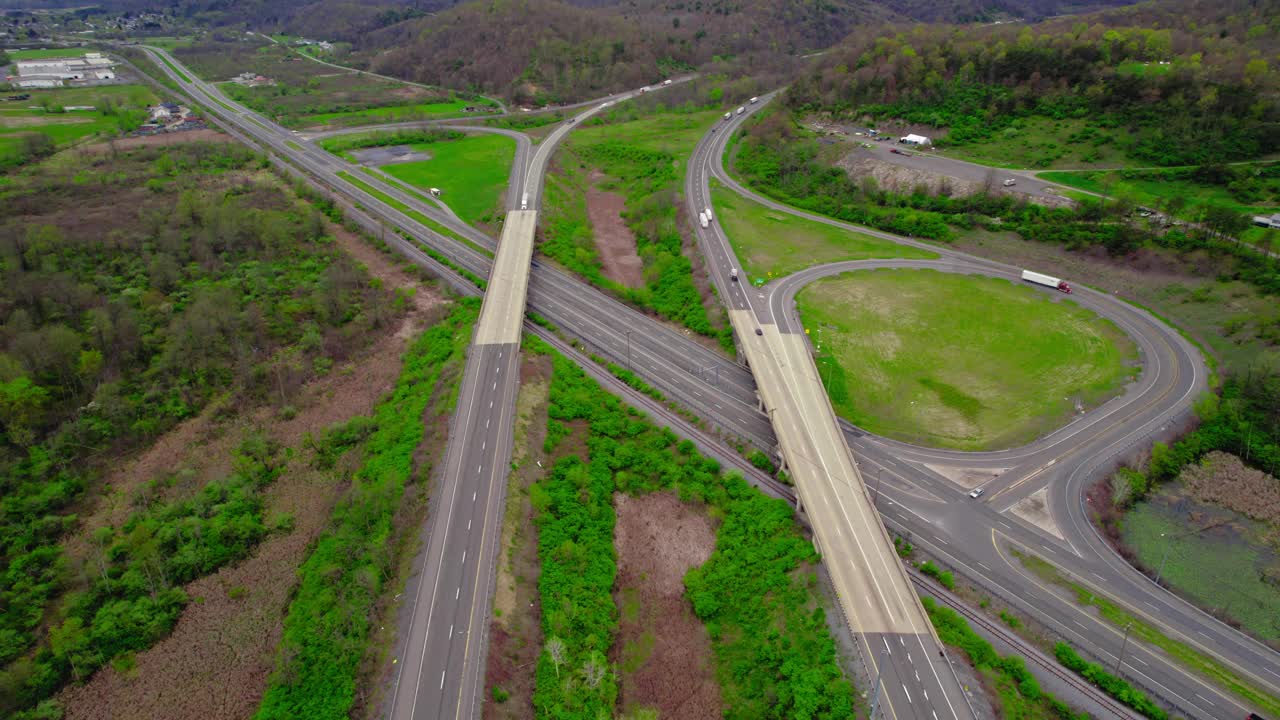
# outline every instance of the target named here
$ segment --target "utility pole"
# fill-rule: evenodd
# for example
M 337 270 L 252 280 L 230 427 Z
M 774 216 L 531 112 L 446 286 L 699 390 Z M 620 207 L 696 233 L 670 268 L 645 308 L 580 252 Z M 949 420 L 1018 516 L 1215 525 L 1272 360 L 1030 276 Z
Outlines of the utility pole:
M 1170 545 L 1170 541 L 1166 541 L 1164 545 L 1164 550 L 1161 562 L 1155 578 L 1156 585 L 1159 585 L 1167 559 Z M 1160 536 L 1162 539 L 1166 537 L 1167 533 L 1161 533 Z
M 1120 669 L 1122 665 L 1125 651 L 1127 647 L 1127 642 L 1132 625 L 1132 621 L 1130 621 L 1125 628 L 1124 640 L 1122 646 L 1117 662 L 1114 674 L 1119 678 Z

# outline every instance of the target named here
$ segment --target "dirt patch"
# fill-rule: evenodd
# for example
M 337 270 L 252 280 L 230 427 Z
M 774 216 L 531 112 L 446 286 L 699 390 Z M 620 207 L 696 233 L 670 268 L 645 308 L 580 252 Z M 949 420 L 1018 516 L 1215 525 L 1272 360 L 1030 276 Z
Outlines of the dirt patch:
M 1217 450 L 1206 455 L 1199 464 L 1191 465 L 1184 469 L 1180 478 L 1195 499 L 1225 507 L 1259 521 L 1280 524 L 1280 479 L 1248 467 L 1236 456 Z
M 390 95 L 400 98 L 406 98 L 410 99 L 423 97 L 429 94 L 428 90 L 416 86 L 407 85 L 395 88 L 389 91 Z
M 595 185 L 604 175 L 594 170 L 590 177 L 590 183 L 586 193 L 586 205 L 596 245 L 601 257 L 602 271 L 607 278 L 631 288 L 644 286 L 643 263 L 637 252 L 635 236 L 622 219 L 621 214 L 625 206 L 625 198 L 619 194 L 598 189 Z
M 178 132 L 171 132 L 139 137 L 117 138 L 105 142 L 92 144 L 83 148 L 84 152 L 100 154 L 145 147 L 167 146 L 187 143 L 204 142 L 230 143 L 235 142 L 233 138 L 216 130 L 210 129 L 200 129 Z
M 410 145 L 397 145 L 396 146 L 376 147 L 350 151 L 351 156 L 358 162 L 367 166 L 376 167 L 393 164 L 431 160 L 432 156 L 429 152 L 416 150 Z
M 247 560 L 185 586 L 191 600 L 171 635 L 137 656 L 135 668 L 122 672 L 108 666 L 83 686 L 69 687 L 60 694 L 68 718 L 164 717 L 176 720 L 250 717 L 256 709 L 275 663 L 275 652 L 298 569 L 316 536 L 326 527 L 334 504 L 344 493 L 334 480 L 352 467 L 326 474 L 313 469 L 301 447 L 303 435 L 371 411 L 379 399 L 394 386 L 400 367 L 405 337 L 390 330 L 348 366 L 307 384 L 295 400 L 296 416 L 281 422 L 272 410 L 259 409 L 243 417 L 219 424 L 212 421 L 219 413 L 217 406 L 175 428 L 106 481 L 112 489 L 67 545 L 69 558 L 80 563 L 88 556 L 92 528 L 108 523 L 119 526 L 132 510 L 128 499 L 155 478 L 178 473 L 177 492 L 191 490 L 229 472 L 235 446 L 254 423 L 298 454 L 264 494 L 265 518 L 292 517 L 292 528 L 270 535 Z M 420 284 L 389 259 L 346 230 L 331 228 L 339 244 L 386 286 L 416 288 L 413 307 L 404 322 L 422 325 L 445 299 L 432 288 Z M 447 417 L 428 427 L 428 439 L 434 427 L 447 428 Z M 406 501 L 405 506 L 425 509 L 425 502 Z
M 136 668 L 123 673 L 107 666 L 83 686 L 71 686 L 59 695 L 69 720 L 132 717 L 212 719 L 250 717 L 257 707 L 274 664 L 274 651 L 282 631 L 281 619 L 296 579 L 295 570 L 305 557 L 309 545 L 324 527 L 336 496 L 330 480 L 296 459 L 266 492 L 267 517 L 288 513 L 295 519 L 292 531 L 269 538 L 248 560 L 190 584 L 185 588 L 191 600 L 171 635 L 136 657 Z
M 93 122 L 93 118 L 73 116 L 58 116 L 41 115 L 37 116 L 0 116 L 0 127 L 9 128 L 18 127 L 83 124 Z
M 528 497 L 528 487 L 544 473 L 541 466 L 549 464 L 542 451 L 546 433 L 546 406 L 552 369 L 549 356 L 526 356 L 521 365 L 521 389 L 517 399 L 512 460 L 516 468 L 509 477 L 494 602 L 495 617 L 490 626 L 483 714 L 485 720 L 502 718 L 529 720 L 533 718 L 534 665 L 542 647 L 541 616 L 537 590 L 539 571 L 537 529 L 533 522 L 533 510 Z M 493 702 L 493 688 L 499 688 L 509 696 L 505 703 Z
M 616 521 L 614 538 L 618 556 L 615 600 L 619 605 L 621 616 L 618 638 L 610 657 L 621 669 L 620 704 L 623 714 L 653 707 L 664 720 L 697 720 L 722 716 L 721 693 L 713 672 L 711 644 L 705 629 L 684 597 L 683 578 L 687 571 L 706 562 L 715 548 L 715 532 L 709 516 L 682 503 L 673 493 L 663 492 L 636 498 L 621 493 L 615 496 Z

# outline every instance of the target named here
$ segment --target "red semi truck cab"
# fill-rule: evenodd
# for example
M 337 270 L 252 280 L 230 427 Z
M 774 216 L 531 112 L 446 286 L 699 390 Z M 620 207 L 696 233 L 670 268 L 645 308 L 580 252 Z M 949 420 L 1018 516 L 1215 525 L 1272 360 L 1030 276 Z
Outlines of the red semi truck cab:
M 1068 283 L 1064 281 L 1060 281 L 1057 286 L 1058 290 L 1064 293 L 1069 294 L 1072 292 L 1072 288 Z

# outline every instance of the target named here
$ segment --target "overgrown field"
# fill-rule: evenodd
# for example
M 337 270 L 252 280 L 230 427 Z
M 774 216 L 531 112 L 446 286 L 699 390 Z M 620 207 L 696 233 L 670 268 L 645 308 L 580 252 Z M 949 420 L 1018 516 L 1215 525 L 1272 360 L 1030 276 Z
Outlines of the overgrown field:
M 810 336 L 822 345 L 819 368 L 837 412 L 867 430 L 913 443 L 972 450 L 1012 447 L 1031 440 L 1068 420 L 1078 403 L 1086 407 L 1100 403 L 1115 393 L 1134 372 L 1125 362 L 1136 357 L 1132 342 L 1110 323 L 1068 301 L 1053 302 L 1041 292 L 1003 280 L 923 270 L 880 270 L 851 273 L 818 281 L 797 295 L 797 305 Z
M 706 298 L 694 278 L 694 267 L 682 233 L 680 196 L 686 159 L 707 127 L 719 117 L 715 110 L 666 113 L 634 120 L 629 107 L 621 107 L 597 121 L 588 122 L 570 134 L 557 160 L 558 169 L 547 177 L 540 250 L 560 264 L 633 303 L 703 335 L 716 337 L 731 347 L 731 333 L 726 322 L 708 316 Z M 604 276 L 584 197 L 591 186 L 625 196 L 624 220 L 635 236 L 637 256 L 642 260 L 644 287 L 629 288 Z
M 0 101 L 0 170 L 42 158 L 60 148 L 87 137 L 114 135 L 134 129 L 146 120 L 146 108 L 159 101 L 148 87 L 140 85 L 115 85 L 92 88 L 68 88 L 24 91 L 31 98 L 21 101 Z M 69 106 L 93 106 L 93 110 L 64 110 Z
M 224 414 L 266 405 L 285 413 L 304 384 L 354 354 L 398 312 L 398 303 L 332 243 L 322 215 L 264 170 L 262 159 L 240 146 L 193 144 L 122 152 L 114 156 L 74 156 L 32 167 L 0 187 L 0 260 L 6 280 L 0 293 L 3 321 L 0 331 L 0 546 L 6 571 L 0 578 L 6 606 L 22 610 L 0 614 L 0 712 L 27 708 L 48 697 L 69 680 L 86 678 L 108 662 L 147 647 L 168 633 L 189 599 L 181 586 L 246 556 L 278 520 L 263 517 L 260 494 L 275 478 L 283 458 L 269 441 L 244 443 L 232 470 L 193 494 L 167 492 L 180 478 L 156 478 L 152 491 L 138 495 L 121 524 L 93 528 L 96 555 L 68 565 L 64 544 L 104 490 L 100 479 L 129 455 L 216 401 Z
M 852 687 L 842 677 L 818 599 L 812 546 L 800 533 L 789 505 L 766 497 L 733 474 L 721 474 L 718 464 L 700 456 L 692 444 L 650 424 L 636 411 L 604 391 L 564 357 L 554 355 L 545 451 L 554 454 L 561 445 L 581 450 L 561 455 L 529 492 L 538 529 L 544 650 L 539 657 L 533 706 L 540 717 L 612 716 L 618 706 L 618 678 L 607 657 L 617 638 L 620 616 L 613 595 L 616 580 L 613 497 L 616 491 L 636 495 L 673 488 L 684 502 L 705 507 L 718 524 L 714 554 L 684 577 L 685 595 L 710 635 L 727 717 L 845 718 L 853 713 Z M 525 345 L 539 350 L 537 341 Z
M 220 87 L 230 97 L 290 127 L 319 124 L 356 125 L 410 119 L 430 119 L 464 114 L 461 109 L 466 106 L 491 107 L 487 100 L 442 89 L 431 89 L 340 70 L 302 57 L 285 46 L 266 42 L 259 37 L 223 36 L 216 34 L 173 50 L 172 55 L 203 79 L 223 83 Z M 274 81 L 273 85 L 249 87 L 225 81 L 246 72 L 261 75 Z
M 937 254 L 799 217 L 790 213 L 778 212 L 719 187 L 714 187 L 712 192 L 716 221 L 721 223 L 743 265 L 746 279 L 752 282 L 785 276 L 810 266 L 840 261 L 891 257 L 933 259 Z
M 378 655 L 368 646 L 377 604 L 396 568 L 398 548 L 406 539 L 398 537 L 395 521 L 408 485 L 426 483 L 432 466 L 420 463 L 419 453 L 424 434 L 424 415 L 445 416 L 452 412 L 471 329 L 479 311 L 480 299 L 459 299 L 450 315 L 418 337 L 406 353 L 402 371 L 393 394 L 378 407 L 372 418 L 358 418 L 317 438 L 319 451 L 332 462 L 356 445 L 361 448 L 361 463 L 351 480 L 353 489 L 334 512 L 330 528 L 319 540 L 298 572 L 299 584 L 284 621 L 284 635 L 277 653 L 277 668 L 255 717 L 259 720 L 302 718 L 347 718 L 357 698 L 359 673 L 367 654 Z

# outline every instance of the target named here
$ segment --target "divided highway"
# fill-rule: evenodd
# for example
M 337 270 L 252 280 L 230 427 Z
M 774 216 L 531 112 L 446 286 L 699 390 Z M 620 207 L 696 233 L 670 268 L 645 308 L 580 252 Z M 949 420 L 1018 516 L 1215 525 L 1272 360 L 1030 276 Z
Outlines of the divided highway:
M 997 453 L 966 454 L 917 448 L 870 436 L 842 422 L 843 435 L 859 459 L 862 471 L 885 475 L 878 509 L 889 524 L 965 574 L 1106 662 L 1113 662 L 1123 640 L 1118 630 L 1081 610 L 1007 559 L 1008 545 L 1018 545 L 1055 563 L 1085 585 L 1104 591 L 1171 635 L 1225 660 L 1263 687 L 1275 689 L 1280 683 L 1280 664 L 1275 653 L 1159 589 L 1120 560 L 1093 531 L 1081 503 L 1084 485 L 1103 471 L 1115 455 L 1164 430 L 1183 415 L 1205 375 L 1198 353 L 1172 331 L 1140 311 L 1128 308 L 1154 327 L 1121 325 L 1132 335 L 1152 338 L 1144 348 L 1146 366 L 1140 386 L 1028 447 Z M 768 417 L 759 410 L 754 380 L 748 370 L 684 335 L 624 305 L 563 272 L 534 260 L 529 282 L 528 307 L 587 344 L 588 349 L 623 365 L 630 359 L 636 372 L 663 392 L 732 434 L 767 449 L 776 443 Z M 439 232 L 336 174 L 360 171 L 225 98 L 208 83 L 179 76 L 157 58 L 157 65 L 207 109 L 276 154 L 288 160 L 392 226 L 402 228 L 413 241 L 441 252 L 458 266 L 487 277 L 493 260 L 470 245 L 492 249 L 495 241 L 460 222 L 441 207 L 373 177 L 360 178 L 375 189 L 465 238 L 469 244 Z M 1130 642 L 1125 671 L 1140 683 L 1171 696 L 1188 717 L 1243 717 L 1250 709 L 1169 661 L 1163 654 Z M 803 213 L 757 196 L 726 177 L 711 140 L 731 135 L 724 126 L 699 146 L 699 157 L 689 164 L 689 183 L 715 172 L 729 188 L 781 211 L 911 244 L 910 240 Z M 1049 498 L 1056 535 L 1009 512 L 1018 501 L 1042 490 Z M 965 487 L 948 474 L 947 467 L 989 472 L 994 479 L 985 502 L 965 501 Z M 785 324 L 790 310 L 784 283 L 762 290 L 776 323 Z M 1003 275 L 1017 269 L 927 246 L 949 259 L 962 259 Z M 516 171 L 530 166 L 528 138 L 519 133 Z

